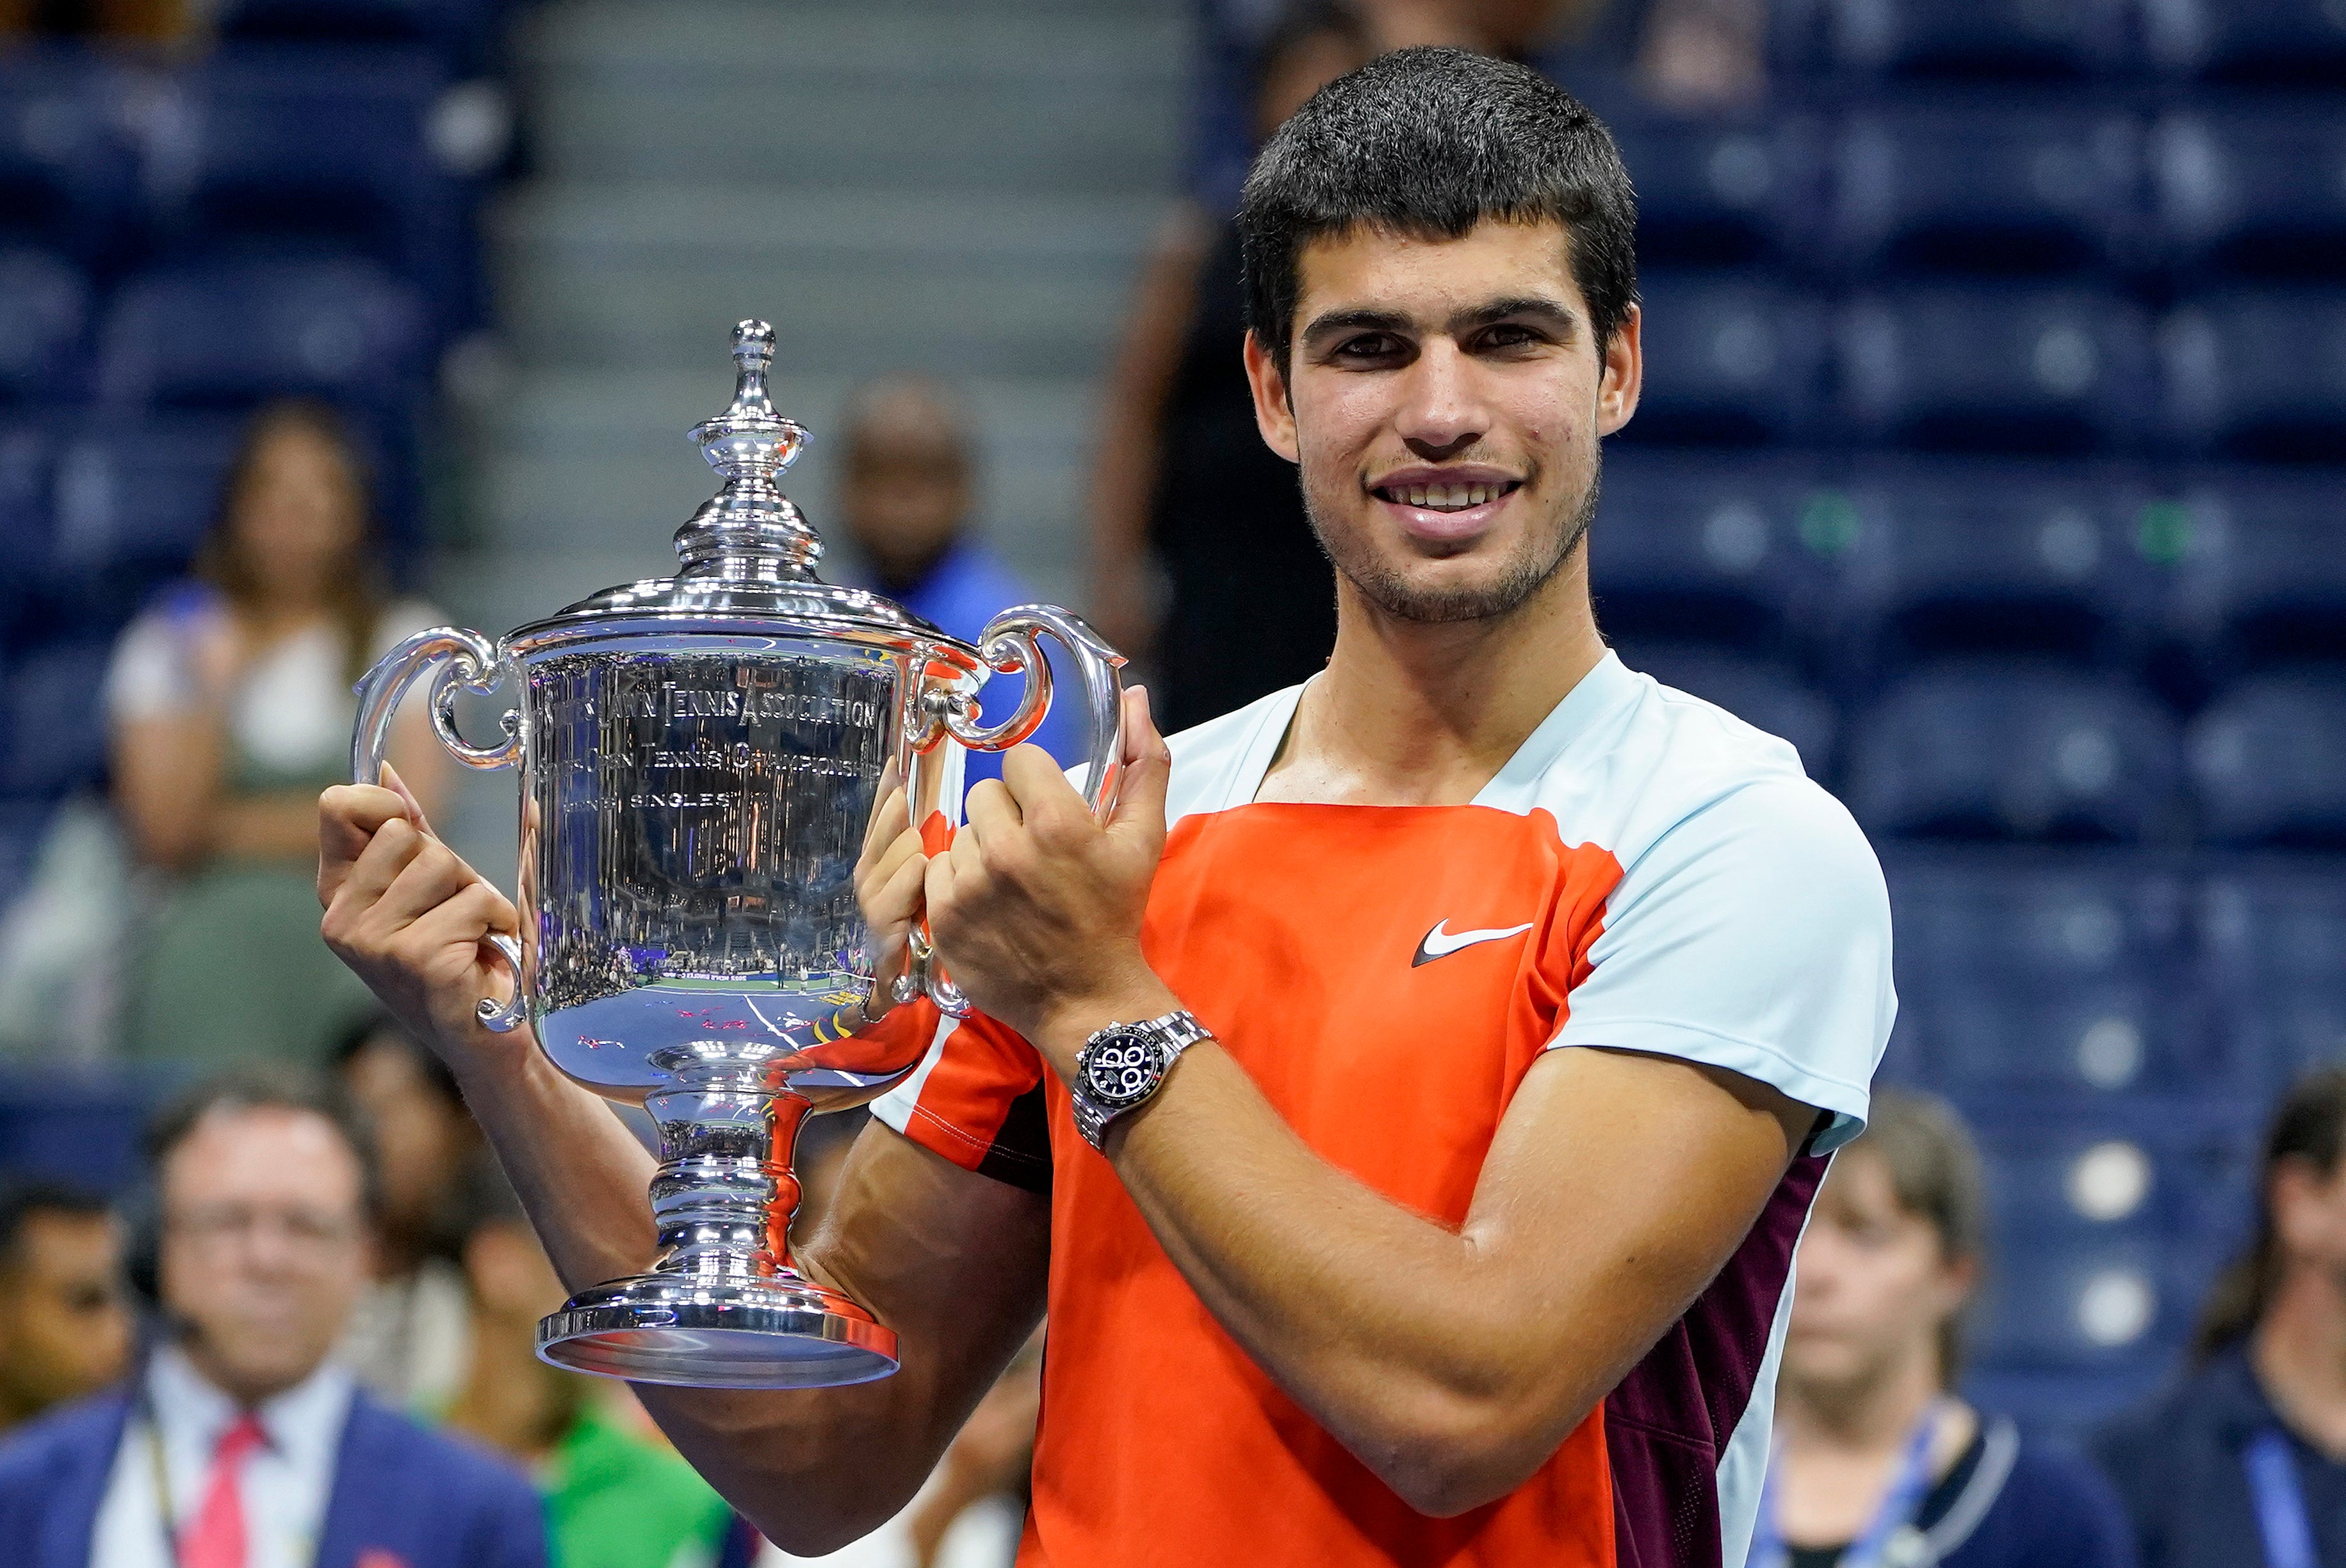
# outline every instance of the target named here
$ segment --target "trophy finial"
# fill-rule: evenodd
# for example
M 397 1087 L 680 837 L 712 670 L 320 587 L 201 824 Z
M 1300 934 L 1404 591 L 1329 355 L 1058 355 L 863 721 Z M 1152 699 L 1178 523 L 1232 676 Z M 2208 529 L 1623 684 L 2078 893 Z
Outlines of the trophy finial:
M 719 493 L 678 530 L 675 545 L 687 570 L 732 576 L 809 575 L 823 546 L 800 510 L 774 486 L 777 478 L 795 459 L 808 437 L 805 429 L 775 412 L 767 382 L 775 346 L 774 329 L 763 320 L 746 319 L 734 326 L 732 357 L 738 368 L 733 400 L 724 412 L 692 428 L 706 460 L 727 481 Z

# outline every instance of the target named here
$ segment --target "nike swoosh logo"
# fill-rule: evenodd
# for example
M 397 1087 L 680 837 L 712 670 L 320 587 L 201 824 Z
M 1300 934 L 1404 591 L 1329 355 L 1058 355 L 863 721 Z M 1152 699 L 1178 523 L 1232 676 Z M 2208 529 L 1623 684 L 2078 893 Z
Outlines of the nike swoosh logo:
M 1416 967 L 1469 946 L 1521 934 L 1532 929 L 1533 922 L 1528 921 L 1510 927 L 1464 931 L 1454 933 L 1446 931 L 1446 918 L 1435 925 L 1420 942 L 1412 959 L 1412 967 Z

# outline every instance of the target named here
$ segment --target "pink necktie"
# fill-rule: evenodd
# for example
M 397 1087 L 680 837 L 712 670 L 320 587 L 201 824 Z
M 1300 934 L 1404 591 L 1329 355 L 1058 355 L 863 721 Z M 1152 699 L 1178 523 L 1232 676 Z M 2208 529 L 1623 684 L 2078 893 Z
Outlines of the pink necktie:
M 179 1545 L 180 1568 L 247 1568 L 248 1533 L 239 1481 L 246 1459 L 267 1440 L 257 1416 L 248 1412 L 222 1435 L 217 1446 L 209 1478 L 199 1510 L 181 1534 Z

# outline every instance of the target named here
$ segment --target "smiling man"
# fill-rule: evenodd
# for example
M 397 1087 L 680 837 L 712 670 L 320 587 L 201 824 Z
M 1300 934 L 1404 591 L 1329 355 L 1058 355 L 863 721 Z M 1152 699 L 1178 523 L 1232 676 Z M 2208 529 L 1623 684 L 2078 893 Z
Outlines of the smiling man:
M 1630 186 L 1604 127 L 1534 73 L 1454 50 L 1393 54 L 1323 88 L 1270 142 L 1244 195 L 1249 375 L 1264 438 L 1298 468 L 1313 525 L 1338 570 L 1340 634 L 1323 675 L 1163 743 L 1134 693 L 1124 800 L 1102 828 L 1039 751 L 1014 751 L 947 851 L 928 858 L 892 799 L 858 872 L 867 913 L 893 964 L 919 912 L 981 1015 L 954 1025 L 921 1004 L 897 1015 L 935 1044 L 856 1146 L 830 1219 L 801 1260 L 900 1329 L 903 1370 L 865 1388 L 775 1396 L 646 1390 L 679 1447 L 771 1534 L 801 1552 L 852 1539 L 898 1508 L 1049 1299 L 1050 1347 L 1024 1564 L 1538 1564 L 1542 1568 L 1690 1568 L 1743 1561 L 1763 1465 L 1794 1242 L 1831 1149 L 1858 1130 L 1892 1013 L 1886 897 L 1864 840 L 1781 742 L 1623 668 L 1596 634 L 1585 566 L 1602 439 L 1634 412 L 1641 372 Z M 321 873 L 329 940 L 448 1052 L 568 1279 L 582 1284 L 642 1265 L 644 1156 L 520 1037 L 483 1033 L 472 1004 L 495 972 L 477 944 L 514 914 L 382 789 L 327 796 Z

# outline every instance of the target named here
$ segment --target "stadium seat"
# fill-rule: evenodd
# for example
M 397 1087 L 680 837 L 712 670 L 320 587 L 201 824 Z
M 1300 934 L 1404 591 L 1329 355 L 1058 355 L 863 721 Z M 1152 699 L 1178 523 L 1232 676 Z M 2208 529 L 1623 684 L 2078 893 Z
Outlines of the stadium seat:
M 75 641 L 45 647 L 11 659 L 0 687 L 0 796 L 53 799 L 101 781 L 106 767 L 106 736 L 100 693 L 112 648 L 104 641 Z
M 2226 692 L 2191 724 L 2188 749 L 2203 840 L 2227 847 L 2346 849 L 2346 673 L 2289 671 L 2255 677 Z
M 1790 117 L 1751 120 L 1691 119 L 1641 107 L 1630 102 L 1606 115 L 1637 194 L 1637 253 L 1641 268 L 1749 265 L 1780 254 L 1786 235 L 1807 230 L 1817 205 L 1817 148 L 1810 122 Z
M 1831 232 L 1841 261 L 1858 269 L 2024 273 L 2068 270 L 2130 261 L 2137 248 L 2140 134 L 2136 117 L 2115 107 L 2094 108 L 2021 97 L 1972 95 L 1902 100 L 1898 106 L 1862 109 L 1845 116 L 1834 144 Z
M 2249 290 L 2188 299 L 2160 323 L 2158 341 L 2168 431 L 2188 452 L 2259 461 L 2333 462 L 2346 450 L 2346 290 L 2298 287 Z
M 2213 469 L 2181 474 L 2176 491 L 2160 502 L 2147 536 L 2173 559 L 2168 613 L 2173 635 L 2197 650 L 2205 669 L 2235 675 L 2279 664 L 2346 656 L 2346 551 L 2341 550 L 2342 508 L 2338 484 L 2325 477 L 2239 469 Z
M 1662 271 L 1640 279 L 1646 375 L 1640 406 L 1622 434 L 1633 442 L 1743 444 L 1799 440 L 1813 423 L 1825 355 L 1824 316 L 1816 300 L 1760 275 Z
M 2033 661 L 1953 661 L 1910 675 L 1891 687 L 1862 718 L 1851 748 L 1847 798 L 1860 820 L 1876 834 L 1950 839 L 2138 843 L 2168 837 L 2177 820 L 2178 746 L 2173 724 L 2161 706 L 2125 683 Z
M 134 422 L 120 429 L 76 436 L 63 444 L 57 463 L 56 542 L 49 569 L 54 577 L 86 597 L 101 596 L 117 616 L 126 614 L 158 585 L 186 572 L 217 511 L 223 482 L 240 440 L 241 421 L 219 416 L 184 415 Z
M 1799 458 L 1654 452 L 1632 447 L 1614 451 L 1604 466 L 1601 512 L 1588 536 L 1599 624 L 1607 636 L 1639 643 L 1698 643 L 1760 657 L 1791 657 L 1826 601 L 1824 556 L 1810 536 L 1818 532 L 1809 514 L 1826 489 L 1818 463 Z
M 83 390 L 77 385 L 88 327 L 89 290 L 78 270 L 58 257 L 31 249 L 0 249 L 0 402 L 45 403 L 68 400 Z
M 0 648 L 14 645 L 20 636 L 22 620 L 34 600 L 37 577 L 44 568 L 51 548 L 55 443 L 49 432 L 36 422 L 0 423 L 0 539 L 6 542 L 11 567 L 0 571 Z
M 2188 1333 L 2195 1304 L 2178 1286 L 2168 1255 L 2156 1242 L 2116 1236 L 2089 1243 L 2068 1238 L 2045 1246 L 2015 1241 L 1999 1246 L 1980 1298 L 1975 1351 L 1981 1364 L 2004 1371 L 2017 1369 L 2108 1372 L 2143 1369 L 2167 1359 Z
M 2151 361 L 2148 329 L 2139 309 L 2117 295 L 2086 287 L 2030 286 L 2010 283 L 1916 285 L 1855 300 L 1842 310 L 1839 332 L 1842 409 L 1854 433 L 1865 438 L 1926 448 L 2069 455 L 2128 450 L 2138 439 L 2148 411 Z
M 76 1180 L 107 1194 L 128 1194 L 144 1170 L 143 1135 L 151 1109 L 148 1097 L 162 1086 L 146 1078 L 91 1074 L 86 1076 L 51 1066 L 36 1072 L 15 1071 L 0 1079 L 0 1175 Z
M 356 253 L 396 270 L 461 323 L 471 307 L 469 187 L 449 178 L 434 158 L 429 120 L 445 86 L 443 68 L 427 56 L 413 53 L 250 47 L 224 53 L 177 78 L 178 136 L 160 142 L 155 154 L 158 239 L 169 258 L 184 260 L 221 253 L 303 247 Z
M 1831 702 L 1801 681 L 1794 671 L 1780 664 L 1739 658 L 1700 645 L 1616 643 L 1626 664 L 1668 686 L 1708 701 L 1758 728 L 1791 743 L 1810 778 L 1830 779 L 1834 760 L 1835 714 Z
M 2164 579 L 2140 552 L 2136 518 L 2147 494 L 2131 475 L 2062 464 L 1884 456 L 1860 462 L 1846 488 L 1860 524 L 1841 573 L 1843 667 L 1859 676 L 1948 655 L 2026 653 L 2115 667 L 2132 666 L 2152 641 L 2166 608 Z
M 218 7 L 216 25 L 219 37 L 238 42 L 264 41 L 346 45 L 402 45 L 426 46 L 453 67 L 472 72 L 491 65 L 506 6 L 499 0 L 224 0 Z
M 2307 1070 L 2346 1064 L 2346 878 L 2335 863 L 2280 860 L 2228 867 L 2207 878 L 2197 903 L 2202 989 L 2209 995 L 2213 1018 L 2264 1074 L 2266 1095 L 2275 1097 Z
M 2153 66 L 2166 75 L 2210 82 L 2335 87 L 2346 84 L 2346 11 L 2329 0 L 2161 0 L 2142 6 L 2145 50 Z
M 27 243 L 58 249 L 87 262 L 104 259 L 124 235 L 138 201 L 138 154 L 123 109 L 124 77 L 83 52 L 55 46 L 12 49 L 0 55 L 0 243 Z
M 2126 0 L 2079 0 L 2049 5 L 2039 0 L 1780 0 L 1771 7 L 1770 26 L 1778 56 L 1792 67 L 1865 74 L 1960 77 L 2083 78 L 2122 72 L 2128 64 Z
M 2346 105 L 2329 96 L 2310 101 L 2260 96 L 2240 104 L 2215 99 L 2163 116 L 2149 134 L 2147 160 L 2162 250 L 2176 269 L 2280 277 L 2346 278 L 2346 178 L 2308 178 L 2309 171 L 2346 169 Z
M 431 333 L 416 290 L 372 264 L 352 260 L 223 261 L 156 270 L 124 286 L 107 316 L 99 337 L 102 397 L 117 407 L 246 407 L 267 397 L 306 393 L 379 409 L 407 407 L 423 388 L 430 365 Z

